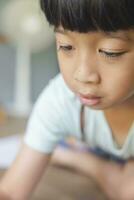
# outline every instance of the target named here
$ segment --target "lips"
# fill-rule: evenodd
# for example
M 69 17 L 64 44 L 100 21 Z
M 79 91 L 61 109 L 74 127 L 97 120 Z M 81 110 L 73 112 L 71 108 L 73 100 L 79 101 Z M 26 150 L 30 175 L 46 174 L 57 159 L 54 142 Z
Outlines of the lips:
M 86 95 L 82 94 L 79 94 L 80 97 L 90 99 L 101 98 L 98 96 L 92 95 L 90 94 Z
M 101 100 L 101 97 L 90 94 L 86 95 L 82 94 L 78 94 L 79 97 L 81 102 L 84 104 L 91 106 L 99 104 Z

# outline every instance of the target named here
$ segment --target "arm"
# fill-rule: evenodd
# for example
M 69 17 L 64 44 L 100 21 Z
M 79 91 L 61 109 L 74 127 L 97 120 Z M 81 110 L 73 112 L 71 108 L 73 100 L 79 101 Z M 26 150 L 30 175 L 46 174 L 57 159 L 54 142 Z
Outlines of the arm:
M 75 160 L 73 160 L 77 166 L 80 170 L 82 172 L 87 176 L 89 176 L 93 178 L 99 185 L 110 199 L 129 200 L 133 200 L 134 198 L 134 161 L 130 161 L 124 165 L 120 165 L 114 162 L 109 162 L 111 161 L 104 160 L 92 154 L 86 154 L 82 155 L 82 154 L 78 152 L 77 156 L 75 156 Z
M 124 165 L 116 164 L 118 163 L 108 161 L 100 158 L 91 153 L 83 153 L 79 151 L 73 151 L 68 148 L 69 149 L 64 149 L 60 147 L 58 147 L 54 153 L 52 161 L 54 163 L 71 167 L 81 172 L 87 176 L 91 177 L 94 179 L 107 195 L 110 199 L 129 200 L 133 200 L 134 198 L 134 189 L 133 191 L 134 185 L 134 161 L 128 162 L 128 163 Z
M 123 170 L 123 166 L 120 165 L 113 162 L 108 161 L 98 157 L 94 155 L 89 153 L 87 154 L 82 154 L 78 152 L 77 156 L 74 157 L 76 157 L 75 161 L 74 161 L 77 166 L 78 169 L 85 175 L 93 178 L 95 181 L 100 187 L 108 197 L 109 199 L 116 200 L 118 199 L 121 200 L 121 196 L 122 180 L 123 176 L 122 175 Z
M 50 158 L 50 156 L 43 153 L 40 153 L 35 150 L 34 150 L 26 145 L 23 145 L 23 146 L 19 153 L 15 162 L 14 163 L 2 179 L 0 183 L 0 199 L 11 200 L 24 200 L 29 199 L 33 191 L 40 179 L 47 165 Z

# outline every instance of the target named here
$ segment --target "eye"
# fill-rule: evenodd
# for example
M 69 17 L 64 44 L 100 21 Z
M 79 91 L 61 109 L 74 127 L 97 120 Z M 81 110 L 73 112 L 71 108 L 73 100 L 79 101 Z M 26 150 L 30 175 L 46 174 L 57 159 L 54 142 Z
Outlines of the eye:
M 61 50 L 68 52 L 74 50 L 73 46 L 71 45 L 59 45 L 58 50 L 58 51 Z
M 126 51 L 114 52 L 105 51 L 100 49 L 99 48 L 99 53 L 103 54 L 105 57 L 112 58 L 116 58 L 121 56 L 126 53 Z

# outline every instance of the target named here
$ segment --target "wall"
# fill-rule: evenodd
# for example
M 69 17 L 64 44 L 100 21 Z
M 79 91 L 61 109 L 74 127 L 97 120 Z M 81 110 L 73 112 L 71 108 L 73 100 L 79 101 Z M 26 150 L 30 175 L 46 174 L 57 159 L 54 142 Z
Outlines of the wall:
M 35 54 L 32 54 L 31 59 L 31 101 L 34 102 L 41 91 L 45 86 L 48 82 L 48 80 L 55 76 L 58 72 L 58 66 L 56 57 L 55 44 L 52 45 L 52 46 L 45 51 L 42 51 Z M 10 44 L 0 44 L 0 104 L 2 104 L 9 108 L 12 107 L 14 99 L 15 75 L 16 59 L 16 47 Z M 2 10 L 5 5 L 12 0 L 0 0 L 0 13 L 2 13 Z M 2 26 L 0 26 L 0 33 L 2 33 Z
M 56 56 L 55 45 L 52 45 L 50 48 L 45 51 L 42 51 L 31 56 L 31 99 L 33 103 L 36 99 L 38 95 L 48 82 L 49 79 L 55 76 L 58 72 L 58 66 Z M 14 77 L 15 73 L 16 57 L 16 50 L 14 46 L 10 45 L 0 45 L 0 103 L 1 103 L 7 106 L 11 106 L 13 101 L 14 93 Z

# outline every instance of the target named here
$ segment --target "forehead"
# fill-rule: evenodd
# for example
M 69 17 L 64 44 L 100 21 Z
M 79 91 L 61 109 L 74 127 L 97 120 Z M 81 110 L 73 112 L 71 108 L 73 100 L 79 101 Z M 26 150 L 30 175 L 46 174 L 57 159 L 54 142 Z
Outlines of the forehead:
M 77 35 L 84 35 L 88 36 L 91 34 L 89 33 L 99 34 L 103 36 L 103 37 L 112 38 L 113 38 L 125 41 L 127 42 L 128 41 L 134 41 L 134 32 L 133 28 L 132 30 L 126 30 L 128 31 L 121 30 L 114 32 L 109 32 L 97 31 L 85 33 L 73 32 L 69 30 L 66 30 L 61 27 L 55 28 L 55 33 L 67 36 L 73 37 L 73 36 L 75 37 Z

